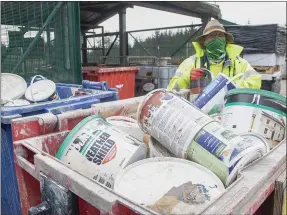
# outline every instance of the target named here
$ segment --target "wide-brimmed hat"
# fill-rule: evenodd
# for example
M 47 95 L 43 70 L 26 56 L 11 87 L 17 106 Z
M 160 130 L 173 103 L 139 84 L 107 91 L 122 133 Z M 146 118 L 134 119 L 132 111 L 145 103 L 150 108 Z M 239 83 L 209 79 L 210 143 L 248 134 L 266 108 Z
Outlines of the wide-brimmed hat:
M 217 20 L 214 19 L 214 20 L 209 21 L 206 26 L 204 30 L 202 35 L 197 37 L 195 40 L 197 42 L 201 42 L 204 37 L 209 34 L 215 31 L 223 32 L 225 34 L 226 38 L 226 42 L 228 43 L 232 43 L 234 39 L 233 35 L 225 31 L 225 29 L 221 23 Z

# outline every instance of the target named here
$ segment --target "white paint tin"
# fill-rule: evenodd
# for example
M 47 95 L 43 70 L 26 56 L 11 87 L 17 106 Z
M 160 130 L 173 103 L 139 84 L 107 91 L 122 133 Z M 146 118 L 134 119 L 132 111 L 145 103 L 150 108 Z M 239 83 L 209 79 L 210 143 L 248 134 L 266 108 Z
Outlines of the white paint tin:
M 13 100 L 5 104 L 4 106 L 10 106 L 8 107 L 15 106 L 21 106 L 30 105 L 30 102 L 24 99 L 16 99 L 14 100 Z
M 178 157 L 187 158 L 186 152 L 194 137 L 202 127 L 214 120 L 192 105 L 186 100 L 165 89 L 159 89 L 148 93 L 138 108 L 138 124 L 143 131 L 153 137 L 167 148 L 172 153 Z
M 12 100 L 18 99 L 22 97 L 24 95 L 27 88 L 27 84 L 25 80 L 22 77 L 15 74 L 5 73 L 1 73 L 1 104 L 4 104 Z
M 32 102 L 50 101 L 59 99 L 59 97 L 56 90 L 56 85 L 53 81 L 49 80 L 39 80 L 39 81 L 32 83 L 31 84 L 26 91 L 25 94 L 26 99 Z
M 156 157 L 175 157 L 175 155 L 174 155 L 170 152 L 162 145 L 156 140 L 152 137 L 149 139 L 150 158 L 151 156 L 151 158 Z
M 108 123 L 101 117 L 93 115 L 84 119 L 71 131 L 62 144 L 56 156 L 56 157 L 75 170 L 80 172 L 106 186 L 111 188 L 113 185 L 115 176 L 124 168 L 137 161 L 146 158 L 147 149 L 145 144 L 114 126 Z
M 211 204 L 215 199 L 225 191 L 225 189 L 221 181 L 210 171 L 202 166 L 187 160 L 176 158 L 165 158 L 152 158 L 140 161 L 133 164 L 126 168 L 116 179 L 114 189 L 115 192 L 138 204 L 148 207 L 160 214 L 198 214 Z
M 266 138 L 270 146 L 273 147 L 281 142 L 286 136 L 286 97 L 281 96 L 276 93 L 263 90 L 245 89 L 237 89 L 235 90 L 231 90 L 226 97 L 227 100 L 224 108 L 222 112 L 222 117 L 221 124 L 228 129 L 230 129 L 237 133 L 252 132 L 261 135 Z
M 225 75 L 221 73 L 219 73 L 217 77 L 203 89 L 203 90 L 192 102 L 193 105 L 199 108 L 203 112 L 207 114 L 208 114 L 212 111 L 213 112 L 220 112 L 222 109 L 224 105 L 224 98 L 228 91 L 228 90 L 235 89 L 236 87 L 234 83 Z
M 242 163 L 244 161 L 244 165 L 247 161 L 246 156 L 248 157 L 248 163 L 258 158 L 257 154 L 261 157 L 267 152 L 267 148 L 265 143 L 257 137 L 245 135 L 241 136 L 235 134 L 231 131 L 224 128 L 217 122 L 212 122 L 207 125 L 203 127 L 200 131 L 195 137 L 193 141 L 188 150 L 188 159 L 195 162 L 200 164 L 215 173 L 222 181 L 226 186 L 233 182 L 232 179 L 234 179 L 238 172 L 238 168 L 234 170 L 238 162 Z M 230 177 L 230 174 L 234 174 L 234 176 Z M 252 156 L 256 154 L 256 157 Z
M 136 120 L 133 119 L 129 117 L 121 116 L 114 116 L 106 118 L 107 122 L 113 125 L 121 130 L 126 133 L 130 135 L 143 142 L 144 137 L 144 133 L 139 127 Z

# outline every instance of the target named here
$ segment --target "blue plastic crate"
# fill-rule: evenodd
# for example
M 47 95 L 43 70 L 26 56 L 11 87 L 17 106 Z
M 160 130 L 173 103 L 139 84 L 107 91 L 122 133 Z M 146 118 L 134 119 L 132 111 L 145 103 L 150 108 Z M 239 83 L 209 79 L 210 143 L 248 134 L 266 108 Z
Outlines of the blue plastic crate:
M 118 94 L 117 89 L 110 89 L 105 82 L 88 82 L 83 81 L 83 85 L 65 84 L 60 83 L 56 84 L 56 87 L 60 100 L 56 100 L 17 107 L 1 107 L 1 215 L 22 215 L 16 175 L 15 170 L 13 152 L 13 145 L 11 125 L 11 120 L 17 118 L 36 115 L 49 112 L 56 115 L 61 113 L 73 110 L 90 108 L 93 104 L 118 100 Z M 73 97 L 73 92 L 78 89 L 88 90 L 92 94 L 90 95 Z

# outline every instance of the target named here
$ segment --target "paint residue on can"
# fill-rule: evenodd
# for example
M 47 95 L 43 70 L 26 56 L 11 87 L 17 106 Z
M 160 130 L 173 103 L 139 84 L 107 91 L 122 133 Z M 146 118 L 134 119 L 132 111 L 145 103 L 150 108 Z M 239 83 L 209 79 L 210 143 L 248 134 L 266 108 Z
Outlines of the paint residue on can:
M 232 130 L 237 133 L 249 132 L 253 132 L 261 135 L 266 138 L 270 146 L 273 147 L 279 143 L 285 138 L 286 134 L 286 102 L 287 102 L 286 98 L 276 93 L 262 90 L 246 89 L 237 89 L 229 91 L 226 97 L 226 103 L 224 108 L 222 112 L 222 119 L 221 124 L 225 127 Z
M 193 140 L 193 141 L 188 150 L 188 159 L 189 159 L 204 166 L 209 169 L 213 172 L 221 179 L 223 183 L 227 186 L 234 181 L 236 176 L 239 169 L 243 164 L 245 165 L 251 162 L 267 153 L 267 149 L 265 144 L 261 140 L 261 144 L 257 144 L 258 139 L 253 138 L 253 139 L 246 136 L 244 138 L 240 136 L 235 134 L 231 131 L 224 128 L 217 122 L 212 122 L 207 125 L 203 127 Z
M 150 154 L 150 158 L 155 157 L 175 157 L 175 155 L 174 155 L 165 148 L 165 147 L 152 137 L 151 137 L 149 141 Z
M 179 97 L 173 93 L 164 89 L 158 89 L 147 94 L 145 98 L 138 108 L 138 124 L 143 131 L 153 137 L 167 148 L 171 152 L 178 157 L 185 158 L 187 157 L 186 152 L 194 137 L 200 130 L 205 125 L 213 121 L 214 120 L 189 103 L 187 100 Z
M 114 188 L 115 192 L 138 204 L 148 207 L 160 214 L 199 214 L 207 207 L 218 197 L 225 191 L 225 189 L 221 181 L 209 170 L 193 162 L 187 160 L 176 158 L 152 158 L 140 161 L 133 164 L 126 168 L 116 179 Z
M 57 158 L 61 160 L 73 169 L 80 172 L 102 184 L 111 188 L 113 185 L 115 176 L 124 168 L 133 163 L 139 160 L 146 158 L 146 152 L 147 150 L 145 144 L 133 137 L 108 123 L 101 117 L 93 115 L 84 119 L 71 131 L 62 144 L 56 156 Z

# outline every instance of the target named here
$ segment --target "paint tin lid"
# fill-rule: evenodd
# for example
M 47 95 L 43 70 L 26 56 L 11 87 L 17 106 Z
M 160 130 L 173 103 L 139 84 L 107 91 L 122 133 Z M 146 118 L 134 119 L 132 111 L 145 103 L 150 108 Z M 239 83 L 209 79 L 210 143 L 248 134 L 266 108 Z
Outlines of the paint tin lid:
M 282 102 L 287 103 L 287 101 L 286 97 L 282 96 L 279 94 L 274 92 L 263 90 L 254 89 L 244 88 L 239 88 L 237 89 L 233 89 L 229 91 L 228 92 L 226 96 L 226 97 L 231 96 L 237 94 L 256 94 L 264 96 L 275 99 Z
M 209 170 L 198 164 L 187 160 L 176 158 L 162 158 L 152 158 L 139 161 L 129 166 L 122 171 L 115 180 L 114 191 L 138 204 L 148 207 L 161 214 L 198 214 L 210 204 L 214 200 L 225 191 L 224 186 L 218 177 Z
M 174 155 L 170 152 L 162 145 L 155 139 L 152 137 L 150 137 L 149 144 L 150 150 L 150 154 L 154 156 L 155 157 L 175 157 L 175 155 Z
M 10 106 L 8 107 L 15 106 L 21 106 L 30 105 L 30 102 L 26 100 L 22 99 L 18 99 L 11 101 L 4 105 L 6 107 Z
M 36 82 L 35 82 L 29 86 L 27 90 L 26 91 L 25 96 L 27 100 L 32 101 L 38 102 L 39 101 L 44 101 L 46 100 L 55 93 L 56 89 L 56 85 L 53 81 L 49 80 L 41 80 Z
M 1 104 L 3 100 L 4 102 L 2 103 L 6 103 L 9 101 L 14 100 L 20 98 L 24 95 L 27 88 L 27 84 L 25 80 L 22 77 L 15 74 L 5 73 L 1 73 Z

